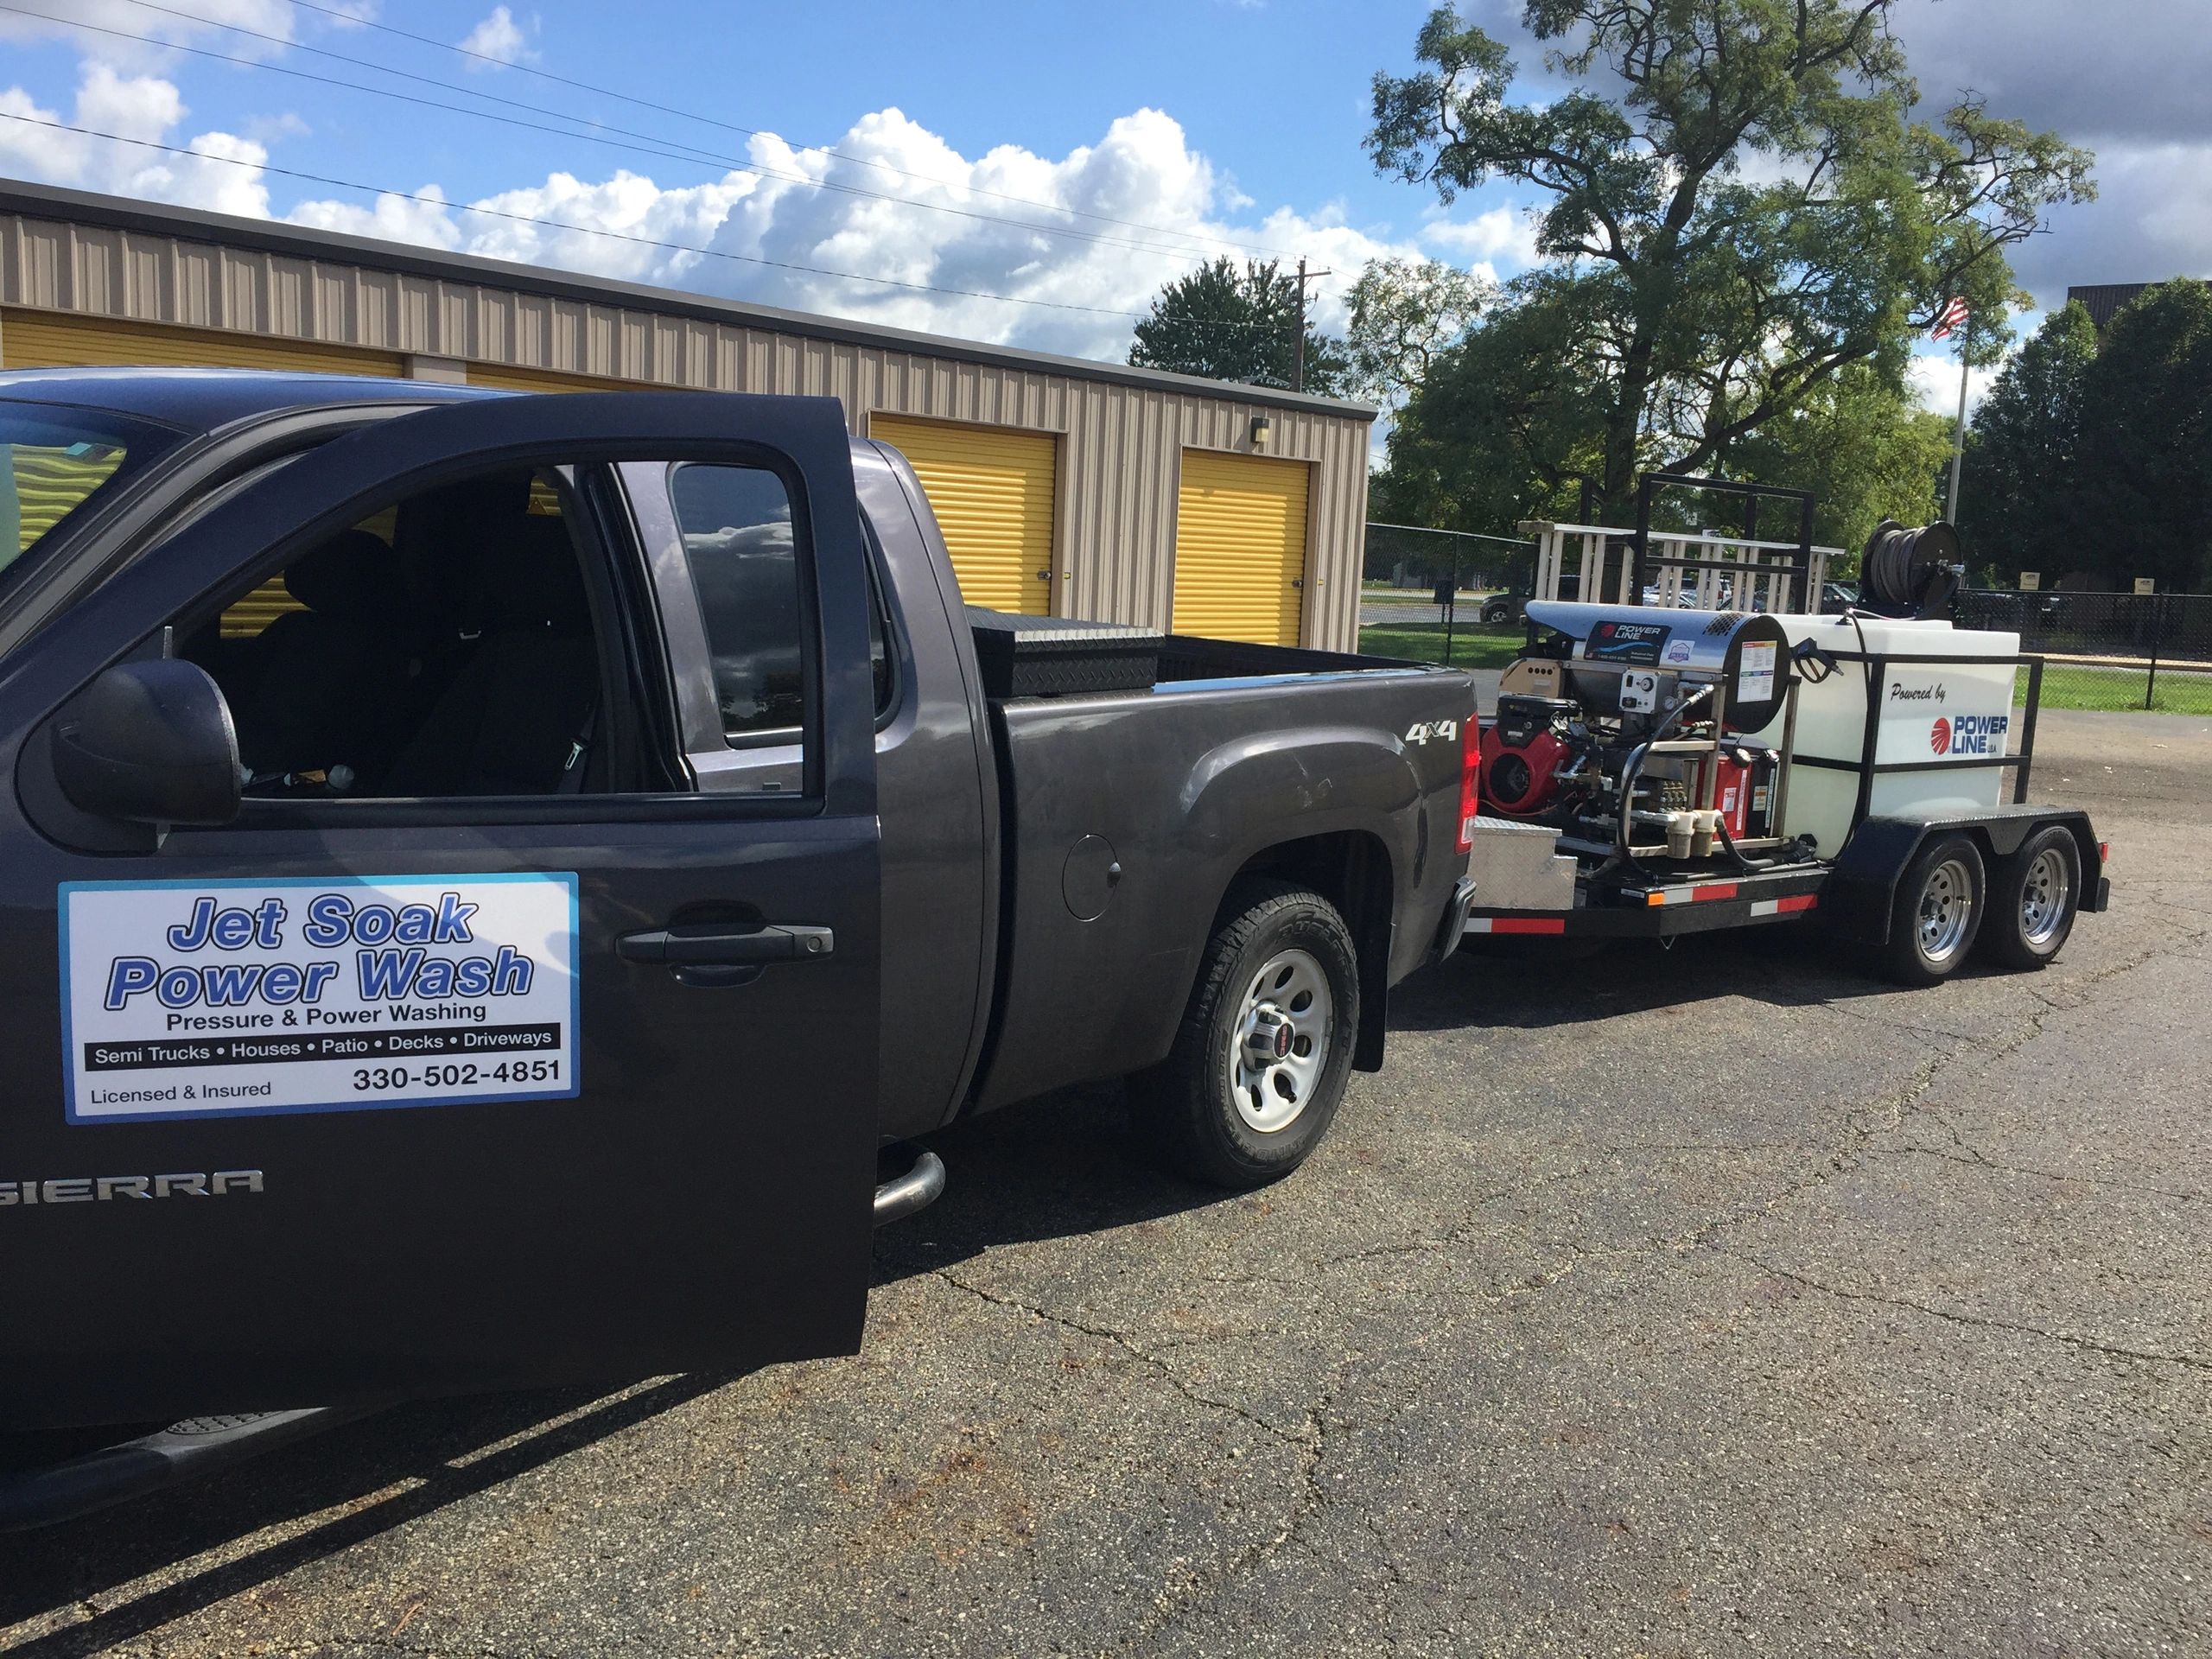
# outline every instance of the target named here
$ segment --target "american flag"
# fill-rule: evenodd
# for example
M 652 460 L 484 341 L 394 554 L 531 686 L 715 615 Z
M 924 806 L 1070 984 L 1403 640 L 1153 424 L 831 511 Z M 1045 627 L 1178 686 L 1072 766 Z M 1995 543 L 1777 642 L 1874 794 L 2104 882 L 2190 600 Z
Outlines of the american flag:
M 1948 301 L 1931 332 L 1931 339 L 1943 340 L 1966 322 L 1968 315 L 1968 303 L 1963 296 L 1955 296 Z

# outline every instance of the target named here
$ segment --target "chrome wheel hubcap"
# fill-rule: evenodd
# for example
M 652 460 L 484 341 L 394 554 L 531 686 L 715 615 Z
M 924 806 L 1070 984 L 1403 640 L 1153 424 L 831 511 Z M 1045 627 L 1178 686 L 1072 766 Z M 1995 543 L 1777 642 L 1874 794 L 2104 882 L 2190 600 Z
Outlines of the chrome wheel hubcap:
M 1956 955 L 1967 933 L 1974 912 L 1972 875 L 1961 860 L 1948 859 L 1931 872 L 1923 889 L 1918 911 L 1917 931 L 1921 954 L 1931 964 L 1942 964 Z
M 1284 1129 L 1301 1114 L 1317 1090 L 1329 1050 L 1334 1007 L 1326 975 L 1318 959 L 1302 950 L 1285 949 L 1269 957 L 1247 983 L 1226 1063 L 1227 1084 L 1242 1120 L 1254 1131 L 1266 1135 Z
M 2046 848 L 2031 863 L 2023 883 L 2020 920 L 2022 935 L 2028 944 L 2037 946 L 2048 944 L 2058 931 L 2067 914 L 2070 894 L 2070 881 L 2063 857 L 2056 849 Z

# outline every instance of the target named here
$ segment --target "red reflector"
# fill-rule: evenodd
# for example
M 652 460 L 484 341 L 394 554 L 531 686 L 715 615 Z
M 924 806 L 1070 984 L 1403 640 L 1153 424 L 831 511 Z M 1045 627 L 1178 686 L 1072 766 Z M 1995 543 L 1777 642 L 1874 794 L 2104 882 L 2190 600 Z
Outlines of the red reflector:
M 1520 918 L 1498 917 L 1491 918 L 1490 931 L 1495 934 L 1564 934 L 1566 925 L 1564 919 L 1560 918 Z
M 2109 842 L 2101 842 L 2098 846 L 2101 865 L 2107 861 L 2109 855 Z
M 1475 822 L 1479 814 L 1480 732 L 1474 711 L 1471 711 L 1462 730 L 1463 747 L 1461 781 L 1456 850 L 1462 856 L 1471 850 L 1475 831 Z
M 1817 906 L 1817 894 L 1803 894 L 1780 899 L 1777 902 L 1777 913 L 1792 913 L 1812 909 Z
M 1692 901 L 1730 899 L 1738 896 L 1738 888 L 1735 883 L 1716 883 L 1696 887 L 1692 890 Z

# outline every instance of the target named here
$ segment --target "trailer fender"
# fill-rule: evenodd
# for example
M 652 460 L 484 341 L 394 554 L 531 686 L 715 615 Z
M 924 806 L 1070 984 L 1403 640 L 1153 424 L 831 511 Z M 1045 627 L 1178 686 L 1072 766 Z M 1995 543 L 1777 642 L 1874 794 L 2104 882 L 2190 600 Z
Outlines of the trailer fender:
M 1971 836 L 1991 861 L 2008 857 L 2032 834 L 2048 825 L 2062 825 L 2073 835 L 2084 877 L 2080 906 L 2084 912 L 2101 912 L 2108 903 L 2108 883 L 2101 874 L 2101 854 L 2086 812 L 2080 809 L 2024 804 L 2002 806 L 1986 811 L 1923 818 L 1871 817 L 1863 822 L 1845 845 L 1822 891 L 1820 911 L 1827 929 L 1843 938 L 1875 946 L 1887 944 L 1897 884 L 1930 836 L 1960 831 Z

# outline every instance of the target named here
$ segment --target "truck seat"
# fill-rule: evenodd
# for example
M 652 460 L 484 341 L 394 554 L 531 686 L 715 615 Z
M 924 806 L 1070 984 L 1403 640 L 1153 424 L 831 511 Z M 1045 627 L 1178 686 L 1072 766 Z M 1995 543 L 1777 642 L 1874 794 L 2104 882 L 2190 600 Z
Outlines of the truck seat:
M 579 558 L 564 523 L 557 518 L 519 516 L 503 523 L 478 552 L 475 590 L 482 620 L 480 636 L 465 649 L 454 671 L 378 789 L 383 795 L 428 797 L 550 793 L 559 790 L 571 750 L 588 740 L 600 689 L 597 652 Z
M 405 731 L 403 699 L 422 625 L 391 549 L 368 531 L 344 531 L 295 559 L 283 576 L 288 594 L 304 608 L 279 614 L 251 644 L 254 672 L 232 704 L 242 762 L 256 775 L 294 773 L 343 765 L 368 776 L 387 766 Z

